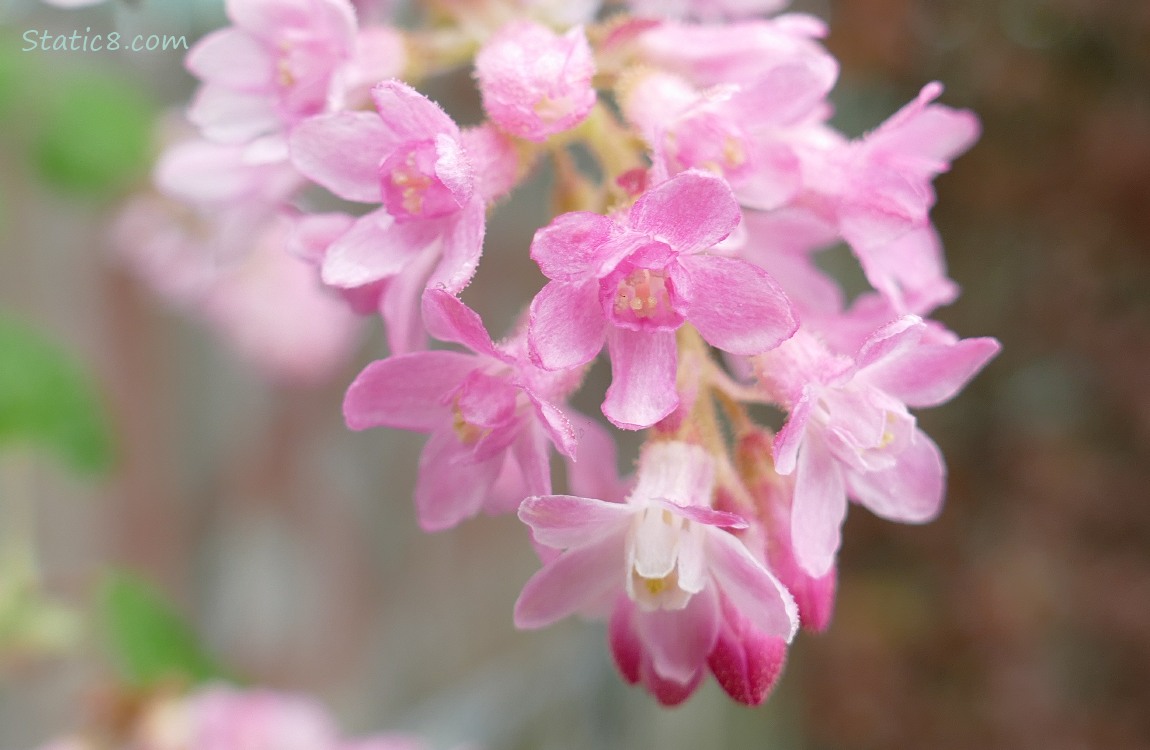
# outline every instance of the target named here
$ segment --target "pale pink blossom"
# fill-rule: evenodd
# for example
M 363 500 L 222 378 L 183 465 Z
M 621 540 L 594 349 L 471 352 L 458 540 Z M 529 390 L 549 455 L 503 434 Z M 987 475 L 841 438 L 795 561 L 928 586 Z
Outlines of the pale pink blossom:
M 203 82 L 189 110 L 189 118 L 213 141 L 244 142 L 261 135 L 283 132 L 304 118 L 339 107 L 344 90 L 341 72 L 355 57 L 356 27 L 355 12 L 348 0 L 226 0 L 226 12 L 233 25 L 208 34 L 190 50 L 184 62 L 189 71 Z
M 550 281 L 531 302 L 530 353 L 543 368 L 556 370 L 579 366 L 593 359 L 606 341 L 614 377 L 602 409 L 610 421 L 625 430 L 649 427 L 670 414 L 680 401 L 675 389 L 677 361 L 676 329 L 689 321 L 709 343 L 729 352 L 746 355 L 767 351 L 791 335 L 797 326 L 786 298 L 769 274 L 746 262 L 706 252 L 730 234 L 739 221 L 740 211 L 726 183 L 710 174 L 690 169 L 653 188 L 638 199 L 626 216 L 616 219 L 588 212 L 565 213 L 537 232 L 530 253 Z
M 628 0 L 628 4 L 634 13 L 644 16 L 668 18 L 693 18 L 710 21 L 735 19 L 768 14 L 778 11 L 788 4 L 788 0 Z
M 786 14 L 767 20 L 760 19 L 724 24 L 695 24 L 672 21 L 656 24 L 641 32 L 635 42 L 637 54 L 640 60 L 681 76 L 700 88 L 721 84 L 751 84 L 764 73 L 782 65 L 795 64 L 806 65 L 837 72 L 837 63 L 818 41 L 827 34 L 826 23 L 814 17 L 802 14 Z
M 576 385 L 578 374 L 550 373 L 538 369 L 528 360 L 521 337 L 496 346 L 491 340 L 477 314 L 445 291 L 432 289 L 423 294 L 423 317 L 431 336 L 468 347 L 473 353 L 439 350 L 403 354 L 372 363 L 352 382 L 344 402 L 344 416 L 351 430 L 387 426 L 432 434 L 420 459 L 415 498 L 420 525 L 427 531 L 443 530 L 481 512 L 498 513 L 514 509 L 525 495 L 550 492 L 549 443 L 568 457 L 575 452 L 575 434 L 558 405 Z M 512 470 L 512 486 L 499 494 L 493 491 L 502 472 Z
M 582 27 L 574 27 L 561 36 L 542 25 L 529 21 L 516 21 L 505 26 L 482 47 L 475 60 L 475 73 L 486 112 L 499 127 L 518 137 L 540 142 L 557 133 L 570 129 L 585 118 L 597 99 L 591 80 L 595 70 L 591 51 Z
M 914 524 L 929 521 L 940 511 L 944 492 L 944 464 L 937 446 L 917 426 L 907 407 L 935 406 L 952 398 L 1000 349 L 998 342 L 989 338 L 959 340 L 952 336 L 942 341 L 918 316 L 905 316 L 874 332 L 853 357 L 831 353 L 816 337 L 802 330 L 780 348 L 756 359 L 756 368 L 765 391 L 791 412 L 774 445 L 775 467 L 780 474 L 795 476 L 791 528 L 795 558 L 806 572 L 818 578 L 830 570 L 841 540 L 840 536 L 848 495 L 881 517 Z
M 371 89 L 377 112 L 341 112 L 310 118 L 291 133 L 291 159 L 300 172 L 344 199 L 365 203 L 383 203 L 382 207 L 359 218 L 324 253 L 321 272 L 324 283 L 346 290 L 387 282 L 380 304 L 393 352 L 406 352 L 420 347 L 425 338 L 419 319 L 419 298 L 425 288 L 439 287 L 456 293 L 467 285 L 476 269 L 483 246 L 486 199 L 475 171 L 475 162 L 505 156 L 471 155 L 467 147 L 491 143 L 492 139 L 465 139 L 459 128 L 441 108 L 404 83 L 394 80 L 381 83 Z
M 623 503 L 565 495 L 531 497 L 524 501 L 519 512 L 538 544 L 562 550 L 527 582 L 515 606 L 515 624 L 521 628 L 541 628 L 574 613 L 600 611 L 605 603 L 614 603 L 611 630 L 612 649 L 626 678 L 641 681 L 664 703 L 673 704 L 685 699 L 698 683 L 724 626 L 723 599 L 760 633 L 789 642 L 798 624 L 793 600 L 778 581 L 732 532 L 748 525 L 742 517 L 713 509 L 714 469 L 712 457 L 701 447 L 678 442 L 657 442 L 646 445 L 641 456 L 636 485 Z
M 837 71 L 833 66 L 816 66 L 806 62 L 783 63 L 744 85 L 725 85 L 695 93 L 680 77 L 665 73 L 652 73 L 631 84 L 622 103 L 628 118 L 638 126 L 652 145 L 656 170 L 661 174 L 674 174 L 689 168 L 707 169 L 726 178 L 741 206 L 763 210 L 776 209 L 793 200 L 802 186 L 801 163 L 793 142 L 800 141 L 802 128 L 822 121 L 830 110 L 824 99 L 834 83 Z

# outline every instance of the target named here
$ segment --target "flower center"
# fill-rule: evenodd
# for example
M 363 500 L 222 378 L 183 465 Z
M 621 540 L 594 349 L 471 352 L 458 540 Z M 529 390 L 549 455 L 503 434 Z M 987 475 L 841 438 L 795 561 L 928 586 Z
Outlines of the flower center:
M 435 174 L 437 155 L 434 140 L 425 140 L 404 144 L 384 161 L 380 167 L 381 189 L 384 204 L 391 215 L 398 221 L 420 218 L 427 219 L 440 217 L 458 211 L 459 205 L 449 189 Z
M 690 531 L 691 521 L 665 509 L 647 508 L 640 516 L 633 534 L 634 558 L 627 583 L 627 589 L 630 596 L 643 611 L 683 609 L 690 600 L 692 593 L 681 586 L 679 569 L 682 543 Z
M 603 301 L 610 305 L 610 315 L 617 325 L 635 330 L 651 328 L 659 329 L 674 328 L 681 324 L 683 318 L 674 306 L 674 286 L 664 270 L 634 267 L 606 280 L 609 284 L 614 281 L 613 296 L 609 285 L 604 291 L 609 297 Z

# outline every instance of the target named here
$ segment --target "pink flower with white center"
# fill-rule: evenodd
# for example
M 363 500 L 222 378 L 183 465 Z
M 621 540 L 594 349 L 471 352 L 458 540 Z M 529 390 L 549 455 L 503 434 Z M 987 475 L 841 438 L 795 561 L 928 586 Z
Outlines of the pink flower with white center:
M 777 350 L 756 358 L 756 370 L 767 393 L 791 412 L 774 445 L 775 467 L 780 474 L 795 476 L 791 531 L 794 554 L 802 569 L 819 578 L 831 570 L 841 539 L 841 524 L 846 513 L 848 495 L 881 517 L 910 524 L 930 521 L 940 510 L 944 492 L 944 462 L 936 445 L 917 426 L 907 407 L 935 406 L 952 398 L 1001 348 L 994 338 L 957 340 L 953 335 L 942 341 L 918 316 L 905 316 L 874 332 L 853 358 L 831 353 L 820 341 L 803 330 Z
M 432 433 L 420 459 L 415 498 L 420 525 L 427 531 L 443 530 L 481 512 L 500 513 L 514 509 L 525 495 L 550 492 L 549 442 L 564 455 L 573 456 L 576 438 L 569 422 L 557 406 L 576 385 L 579 373 L 550 373 L 539 370 L 524 355 L 522 342 L 494 345 L 477 314 L 443 290 L 428 290 L 423 297 L 423 317 L 428 330 L 437 339 L 463 344 L 474 352 L 428 351 L 403 354 L 372 363 L 351 383 L 344 402 L 344 415 L 349 428 L 356 430 L 382 426 Z M 503 493 L 492 492 L 502 472 L 510 474 L 513 486 Z
M 612 645 L 624 676 L 630 679 L 643 670 L 650 670 L 643 683 L 668 704 L 684 700 L 696 685 L 717 642 L 723 621 L 721 600 L 725 600 L 760 633 L 790 641 L 798 624 L 794 601 L 778 581 L 729 530 L 747 527 L 740 516 L 713 509 L 714 469 L 712 457 L 701 447 L 679 442 L 648 443 L 641 456 L 636 485 L 624 503 L 564 495 L 530 497 L 520 506 L 519 517 L 531 527 L 536 543 L 564 551 L 528 580 L 515 606 L 515 624 L 521 628 L 541 628 L 576 612 L 585 612 L 615 601 L 612 619 Z
M 570 129 L 585 118 L 595 103 L 597 94 L 590 83 L 595 69 L 591 51 L 582 27 L 574 27 L 561 36 L 542 25 L 529 21 L 516 21 L 505 26 L 482 47 L 475 60 L 475 71 L 486 112 L 497 125 L 512 135 L 541 143 L 551 135 Z
M 536 233 L 530 253 L 550 281 L 531 302 L 530 353 L 540 366 L 553 370 L 576 367 L 590 361 L 607 342 L 614 376 L 602 408 L 609 420 L 622 429 L 644 429 L 669 415 L 680 401 L 675 389 L 677 362 L 676 330 L 685 322 L 692 323 L 706 341 L 735 355 L 766 352 L 790 336 L 797 327 L 789 302 L 769 274 L 745 261 L 705 253 L 737 227 L 741 213 L 726 183 L 712 175 L 690 169 L 644 193 L 621 220 L 583 211 L 562 215 Z
M 343 289 L 355 289 L 386 281 L 387 287 L 381 306 L 393 352 L 405 352 L 421 347 L 425 337 L 419 319 L 419 296 L 425 288 L 439 287 L 454 293 L 464 288 L 474 274 L 482 249 L 485 224 L 485 201 L 468 148 L 493 141 L 467 138 L 441 108 L 404 83 L 394 80 L 378 84 L 371 90 L 378 112 L 342 112 L 310 118 L 293 131 L 290 141 L 292 160 L 301 173 L 346 200 L 384 205 L 360 218 L 326 250 L 321 266 L 324 283 Z M 502 152 L 494 157 L 484 154 L 474 155 L 475 162 L 504 157 Z
M 226 13 L 234 25 L 206 35 L 188 54 L 185 63 L 189 71 L 204 82 L 189 110 L 189 118 L 212 140 L 240 143 L 261 135 L 284 132 L 299 121 L 335 107 L 343 93 L 339 74 L 355 55 L 356 25 L 354 9 L 347 0 L 226 0 Z

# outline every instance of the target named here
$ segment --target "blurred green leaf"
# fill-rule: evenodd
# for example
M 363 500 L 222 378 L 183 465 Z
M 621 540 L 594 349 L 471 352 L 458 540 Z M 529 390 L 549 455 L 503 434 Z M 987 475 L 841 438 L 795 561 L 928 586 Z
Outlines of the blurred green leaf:
M 42 126 L 36 134 L 33 152 L 37 167 L 48 182 L 58 187 L 99 195 L 122 187 L 146 169 L 150 154 L 150 136 L 154 113 L 151 104 L 126 81 L 107 74 L 87 72 L 62 78 L 58 83 L 58 90 L 52 92 L 41 114 Z
M 112 443 L 106 420 L 95 391 L 85 374 L 66 354 L 35 332 L 4 318 L 0 318 L 0 450 L 11 444 L 29 443 L 44 445 L 59 454 L 70 466 L 79 471 L 94 472 L 105 470 L 111 463 Z
M 164 596 L 150 584 L 139 577 L 126 572 L 114 572 L 104 581 L 99 596 L 99 613 L 100 625 L 115 664 L 124 680 L 132 686 L 146 688 L 163 681 L 174 680 L 195 684 L 223 676 L 218 666 L 202 647 L 190 627 L 184 622 Z

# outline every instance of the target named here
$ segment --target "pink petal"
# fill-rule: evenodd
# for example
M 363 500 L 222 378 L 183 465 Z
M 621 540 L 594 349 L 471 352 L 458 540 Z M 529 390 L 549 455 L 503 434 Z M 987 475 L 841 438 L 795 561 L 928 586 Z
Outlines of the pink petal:
M 351 215 L 335 212 L 300 215 L 295 219 L 287 250 L 297 257 L 315 266 L 320 266 L 329 247 L 354 224 L 355 219 Z
M 722 609 L 722 624 L 714 647 L 708 657 L 708 665 L 720 686 L 734 699 L 746 705 L 754 706 L 761 705 L 770 693 L 781 673 L 787 655 L 787 644 L 783 639 L 764 635 L 756 630 L 725 600 Z
M 371 89 L 371 94 L 381 118 L 399 141 L 434 139 L 438 135 L 443 134 L 459 139 L 460 129 L 441 107 L 405 83 L 395 79 L 379 83 Z
M 438 257 L 438 249 L 433 243 L 419 253 L 395 276 L 389 279 L 380 304 L 380 312 L 387 325 L 387 340 L 392 353 L 397 354 L 426 348 L 427 340 L 420 312 L 420 299 L 427 285 L 429 277 Z
M 349 388 L 344 400 L 343 411 L 348 427 L 356 431 L 378 426 L 429 432 L 450 421 L 450 407 L 442 403 L 444 395 L 456 388 L 478 365 L 474 356 L 448 351 L 432 351 L 401 355 L 374 362 L 362 371 Z
M 535 410 L 538 424 L 548 438 L 561 454 L 567 457 L 574 457 L 577 447 L 577 441 L 573 427 L 563 411 L 549 402 L 542 400 L 539 396 L 526 387 L 525 391 Z
M 330 246 L 323 261 L 322 278 L 325 284 L 342 288 L 355 288 L 399 274 L 425 248 L 437 239 L 443 224 L 436 221 L 417 221 L 397 223 L 385 210 L 381 209 L 359 217 L 349 230 Z
M 375 112 L 340 112 L 308 118 L 292 130 L 289 142 L 292 162 L 302 174 L 343 199 L 367 203 L 379 203 L 381 199 L 379 168 L 381 161 L 400 144 Z
M 602 406 L 603 413 L 617 428 L 634 430 L 648 428 L 669 414 L 678 406 L 679 399 L 675 386 L 677 366 L 677 347 L 674 331 L 641 332 L 613 327 L 609 332 L 608 343 L 612 367 L 612 382 Z
M 740 515 L 729 512 L 716 510 L 712 508 L 694 505 L 683 505 L 664 499 L 654 498 L 653 503 L 662 506 L 676 514 L 681 515 L 699 524 L 721 528 L 736 529 L 744 529 L 748 527 L 747 521 Z
M 602 347 L 607 334 L 607 322 L 598 299 L 598 281 L 591 280 L 581 284 L 553 281 L 544 286 L 532 301 L 530 311 L 529 345 L 532 359 L 542 368 L 550 370 L 565 370 L 584 364 L 594 358 Z
M 613 590 L 621 590 L 624 582 L 624 528 L 587 546 L 568 550 L 546 565 L 527 582 L 515 605 L 514 620 L 516 627 L 522 629 L 534 629 L 544 627 L 580 610 L 585 606 L 605 596 Z
M 841 542 L 841 526 L 847 510 L 846 493 L 841 468 L 820 436 L 809 433 L 798 456 L 792 518 L 792 537 L 796 558 L 802 568 L 812 576 L 821 577 L 831 569 Z
M 483 203 L 477 199 L 468 203 L 458 212 L 443 220 L 445 228 L 443 232 L 442 257 L 428 284 L 442 287 L 453 293 L 458 293 L 470 282 L 476 270 L 482 252 L 485 229 L 486 213 Z
M 477 353 L 497 358 L 498 354 L 479 315 L 453 295 L 441 289 L 428 289 L 422 295 L 422 312 L 424 324 L 429 334 L 438 340 L 462 344 Z
M 616 233 L 616 224 L 604 215 L 588 212 L 573 212 L 560 215 L 535 233 L 530 250 L 531 258 L 536 261 L 544 275 L 555 281 L 576 282 L 595 274 L 601 261 L 601 247 Z
M 729 186 L 719 177 L 697 170 L 688 170 L 653 188 L 639 198 L 630 211 L 629 222 L 631 228 L 650 235 L 666 243 L 678 253 L 691 253 L 706 250 L 727 237 L 740 222 L 741 212 Z
M 933 441 L 923 431 L 915 429 L 912 441 L 899 455 L 894 466 L 887 470 L 864 473 L 852 473 L 847 477 L 850 495 L 877 515 L 892 521 L 907 523 L 924 523 L 934 519 L 941 510 L 945 486 L 945 467 L 941 453 Z
M 462 521 L 477 515 L 483 507 L 504 462 L 505 453 L 484 461 L 471 460 L 471 449 L 461 444 L 452 430 L 432 434 L 420 457 L 418 478 L 415 490 L 415 500 L 419 526 L 428 533 L 452 528 Z
M 782 638 L 789 643 L 798 629 L 798 612 L 792 597 L 775 577 L 753 557 L 742 542 L 730 533 L 714 528 L 707 528 L 707 554 L 712 574 L 723 594 L 740 613 L 756 628 L 766 635 Z
M 188 119 L 200 129 L 207 139 L 224 143 L 243 143 L 269 132 L 278 130 L 281 124 L 279 116 L 270 100 L 265 96 L 234 91 L 217 84 L 203 84 L 188 109 Z
M 549 442 L 546 434 L 539 424 L 528 424 L 523 426 L 511 447 L 512 454 L 519 467 L 523 482 L 523 489 L 518 501 L 529 495 L 534 496 L 549 495 L 552 491 Z M 508 513 L 518 507 L 518 503 L 507 509 Z
M 743 355 L 759 354 L 774 348 L 794 334 L 798 327 L 790 302 L 772 278 L 763 270 L 743 260 L 706 255 L 684 257 L 679 260 L 689 275 L 693 289 L 688 318 L 707 342 L 732 354 Z
M 634 617 L 635 626 L 655 673 L 661 678 L 681 684 L 689 684 L 704 666 L 717 637 L 719 628 L 719 614 L 718 597 L 712 589 L 707 588 L 692 597 L 682 610 L 657 610 L 649 612 L 637 611 Z
M 911 231 L 883 246 L 865 249 L 859 253 L 859 260 L 870 284 L 887 297 L 898 311 L 926 314 L 957 299 L 959 287 L 947 277 L 941 242 L 932 226 L 928 225 Z
M 587 546 L 606 536 L 615 534 L 629 524 L 634 515 L 634 509 L 626 504 L 568 495 L 550 495 L 538 497 L 529 497 L 521 504 L 518 513 L 520 520 L 532 528 L 534 541 L 547 546 L 560 549 Z
M 637 610 L 633 602 L 625 596 L 619 596 L 616 601 L 610 617 L 608 629 L 611 652 L 618 670 L 626 682 L 633 685 L 639 682 L 641 675 L 642 663 L 644 655 L 642 643 L 635 629 L 634 620 Z
M 436 138 L 436 147 L 437 159 L 435 165 L 435 175 L 449 190 L 454 198 L 460 205 L 464 205 L 471 199 L 475 184 L 475 177 L 472 165 L 459 139 L 440 133 Z
M 1000 343 L 994 338 L 972 338 L 949 344 L 921 344 L 899 357 L 883 360 L 865 369 L 860 375 L 872 384 L 912 407 L 928 407 L 943 403 L 954 397 L 1001 349 Z
M 274 61 L 263 46 L 250 35 L 234 27 L 228 27 L 205 35 L 188 53 L 183 63 L 191 74 L 206 82 L 219 83 L 229 88 L 241 91 L 258 92 L 270 88 L 274 70 Z

